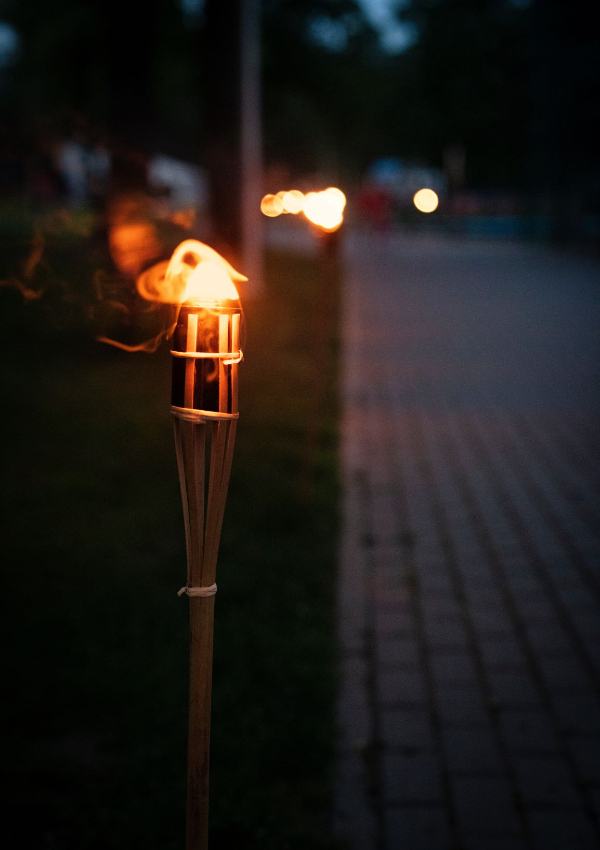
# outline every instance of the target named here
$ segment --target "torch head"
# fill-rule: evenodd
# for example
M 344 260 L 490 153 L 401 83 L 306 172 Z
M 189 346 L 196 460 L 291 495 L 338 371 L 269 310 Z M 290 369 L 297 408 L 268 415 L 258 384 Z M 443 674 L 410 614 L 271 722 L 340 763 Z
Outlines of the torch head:
M 241 307 L 234 280 L 246 280 L 213 250 L 199 242 L 187 240 L 176 249 L 165 273 L 165 280 L 176 279 L 181 304 L 173 337 L 172 410 L 175 415 L 191 419 L 232 419 L 238 417 L 238 367 L 242 357 L 240 346 Z
M 196 419 L 229 419 L 238 417 L 237 379 L 238 367 L 241 361 L 240 338 L 241 308 L 239 302 L 232 299 L 212 307 L 188 304 L 181 308 L 173 338 L 172 355 L 172 408 L 174 413 Z

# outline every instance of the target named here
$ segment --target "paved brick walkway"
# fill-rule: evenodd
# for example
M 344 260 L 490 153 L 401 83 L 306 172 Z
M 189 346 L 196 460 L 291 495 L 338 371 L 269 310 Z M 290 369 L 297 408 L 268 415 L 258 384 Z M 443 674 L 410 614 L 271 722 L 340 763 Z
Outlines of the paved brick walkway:
M 440 239 L 356 237 L 347 248 L 347 293 L 344 322 L 344 530 L 340 569 L 339 616 L 343 669 L 339 703 L 340 742 L 335 820 L 337 832 L 353 850 L 587 850 L 600 847 L 600 451 L 599 406 L 600 266 L 531 247 L 452 242 Z

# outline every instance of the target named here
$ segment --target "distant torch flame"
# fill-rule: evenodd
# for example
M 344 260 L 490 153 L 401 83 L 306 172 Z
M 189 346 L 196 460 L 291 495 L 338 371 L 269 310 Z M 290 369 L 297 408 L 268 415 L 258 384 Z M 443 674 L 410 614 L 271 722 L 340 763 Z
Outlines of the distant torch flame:
M 202 304 L 219 302 L 225 300 L 239 300 L 239 295 L 233 281 L 244 281 L 248 279 L 238 272 L 219 254 L 207 245 L 196 240 L 185 240 L 175 250 L 170 261 L 156 264 L 142 274 L 137 281 L 137 288 L 140 295 L 148 300 L 174 304 Z
M 284 210 L 281 198 L 276 195 L 270 194 L 266 194 L 261 201 L 260 209 L 263 214 L 268 217 L 278 217 Z
M 306 218 L 312 223 L 327 232 L 332 232 L 338 229 L 343 221 L 343 214 L 346 203 L 346 197 L 342 191 L 333 186 L 323 191 L 308 193 L 305 197 L 303 211 Z
M 265 216 L 273 218 L 285 213 L 296 214 L 303 213 L 307 220 L 326 232 L 333 232 L 339 228 L 343 221 L 343 215 L 346 204 L 346 196 L 339 188 L 330 187 L 322 191 L 313 191 L 306 194 L 296 189 L 266 195 L 262 198 L 260 207 L 262 212 Z
M 304 204 L 304 194 L 299 190 L 293 189 L 283 193 L 282 202 L 284 212 L 291 214 L 298 214 L 302 211 Z

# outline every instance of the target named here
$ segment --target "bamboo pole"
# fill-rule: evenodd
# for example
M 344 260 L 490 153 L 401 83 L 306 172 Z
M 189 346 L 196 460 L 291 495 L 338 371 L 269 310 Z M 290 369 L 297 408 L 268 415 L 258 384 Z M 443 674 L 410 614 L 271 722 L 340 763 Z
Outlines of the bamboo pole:
M 210 741 L 212 689 L 214 612 L 215 596 L 207 597 L 194 597 L 189 599 L 189 633 L 190 639 L 189 666 L 188 765 L 186 850 L 208 850 Z M 210 586 L 216 579 L 216 560 L 208 575 L 203 575 L 202 565 L 198 565 L 200 575 L 194 575 L 195 570 L 189 575 L 194 586 Z
M 214 609 L 214 596 L 190 596 L 189 601 L 189 712 L 188 717 L 186 850 L 208 850 L 209 775 Z M 188 563 L 187 588 L 207 588 L 214 584 L 216 576 L 216 558 L 208 557 L 207 548 L 213 546 L 214 533 L 208 533 L 207 525 L 211 520 L 205 498 L 206 484 L 206 457 L 207 433 L 214 425 L 203 421 L 191 421 L 174 417 L 175 435 L 186 534 Z M 211 467 L 208 478 L 214 475 Z M 212 462 L 212 442 L 210 438 Z
M 194 408 L 195 376 L 196 367 L 195 360 L 190 358 L 186 361 L 185 380 L 185 406 L 189 408 Z M 197 345 L 198 321 L 198 314 L 192 311 L 188 316 L 187 339 L 187 352 L 195 352 Z
M 239 342 L 239 314 L 224 313 L 218 316 L 216 349 L 199 349 L 199 316 L 193 309 L 187 317 L 181 317 L 186 335 L 180 341 L 181 348 L 173 350 L 174 359 L 173 410 L 176 448 L 186 534 L 188 571 L 186 586 L 179 591 L 189 596 L 189 696 L 186 839 L 186 850 L 208 850 L 209 781 L 214 615 L 217 559 L 237 426 L 237 346 Z M 217 384 L 216 408 L 205 410 L 197 408 L 205 397 L 205 389 L 196 397 L 196 362 L 199 357 L 210 357 L 214 351 Z
M 188 743 L 186 850 L 208 850 L 210 730 L 212 690 L 213 632 L 214 620 L 214 597 L 204 598 L 193 598 L 189 599 L 190 637 L 190 679 Z

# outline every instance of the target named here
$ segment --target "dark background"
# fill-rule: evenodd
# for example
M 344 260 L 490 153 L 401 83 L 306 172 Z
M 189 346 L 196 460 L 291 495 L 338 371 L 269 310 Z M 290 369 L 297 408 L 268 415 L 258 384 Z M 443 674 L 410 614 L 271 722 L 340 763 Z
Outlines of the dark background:
M 458 177 L 449 174 L 451 188 L 519 199 L 518 208 L 552 217 L 548 235 L 556 239 L 582 238 L 598 219 L 600 187 L 597 152 L 600 102 L 598 32 L 592 21 L 592 5 L 582 0 L 414 0 L 397 4 L 397 17 L 407 30 L 407 47 L 394 53 L 382 49 L 381 34 L 357 0 L 266 0 L 262 3 L 264 132 L 266 165 L 282 165 L 291 176 L 319 172 L 356 184 L 375 158 L 392 156 L 448 170 L 448 156 L 458 148 L 466 165 Z M 113 153 L 112 187 L 142 180 L 144 158 L 160 151 L 206 165 L 212 178 L 226 166 L 233 187 L 240 172 L 234 144 L 240 98 L 233 82 L 238 71 L 239 2 L 215 3 L 139 0 L 78 3 L 74 0 L 15 2 L 3 0 L 0 16 L 18 35 L 16 50 L 0 70 L 1 104 L 1 192 L 30 198 L 36 194 L 36 175 L 57 140 L 78 135 L 103 142 Z

